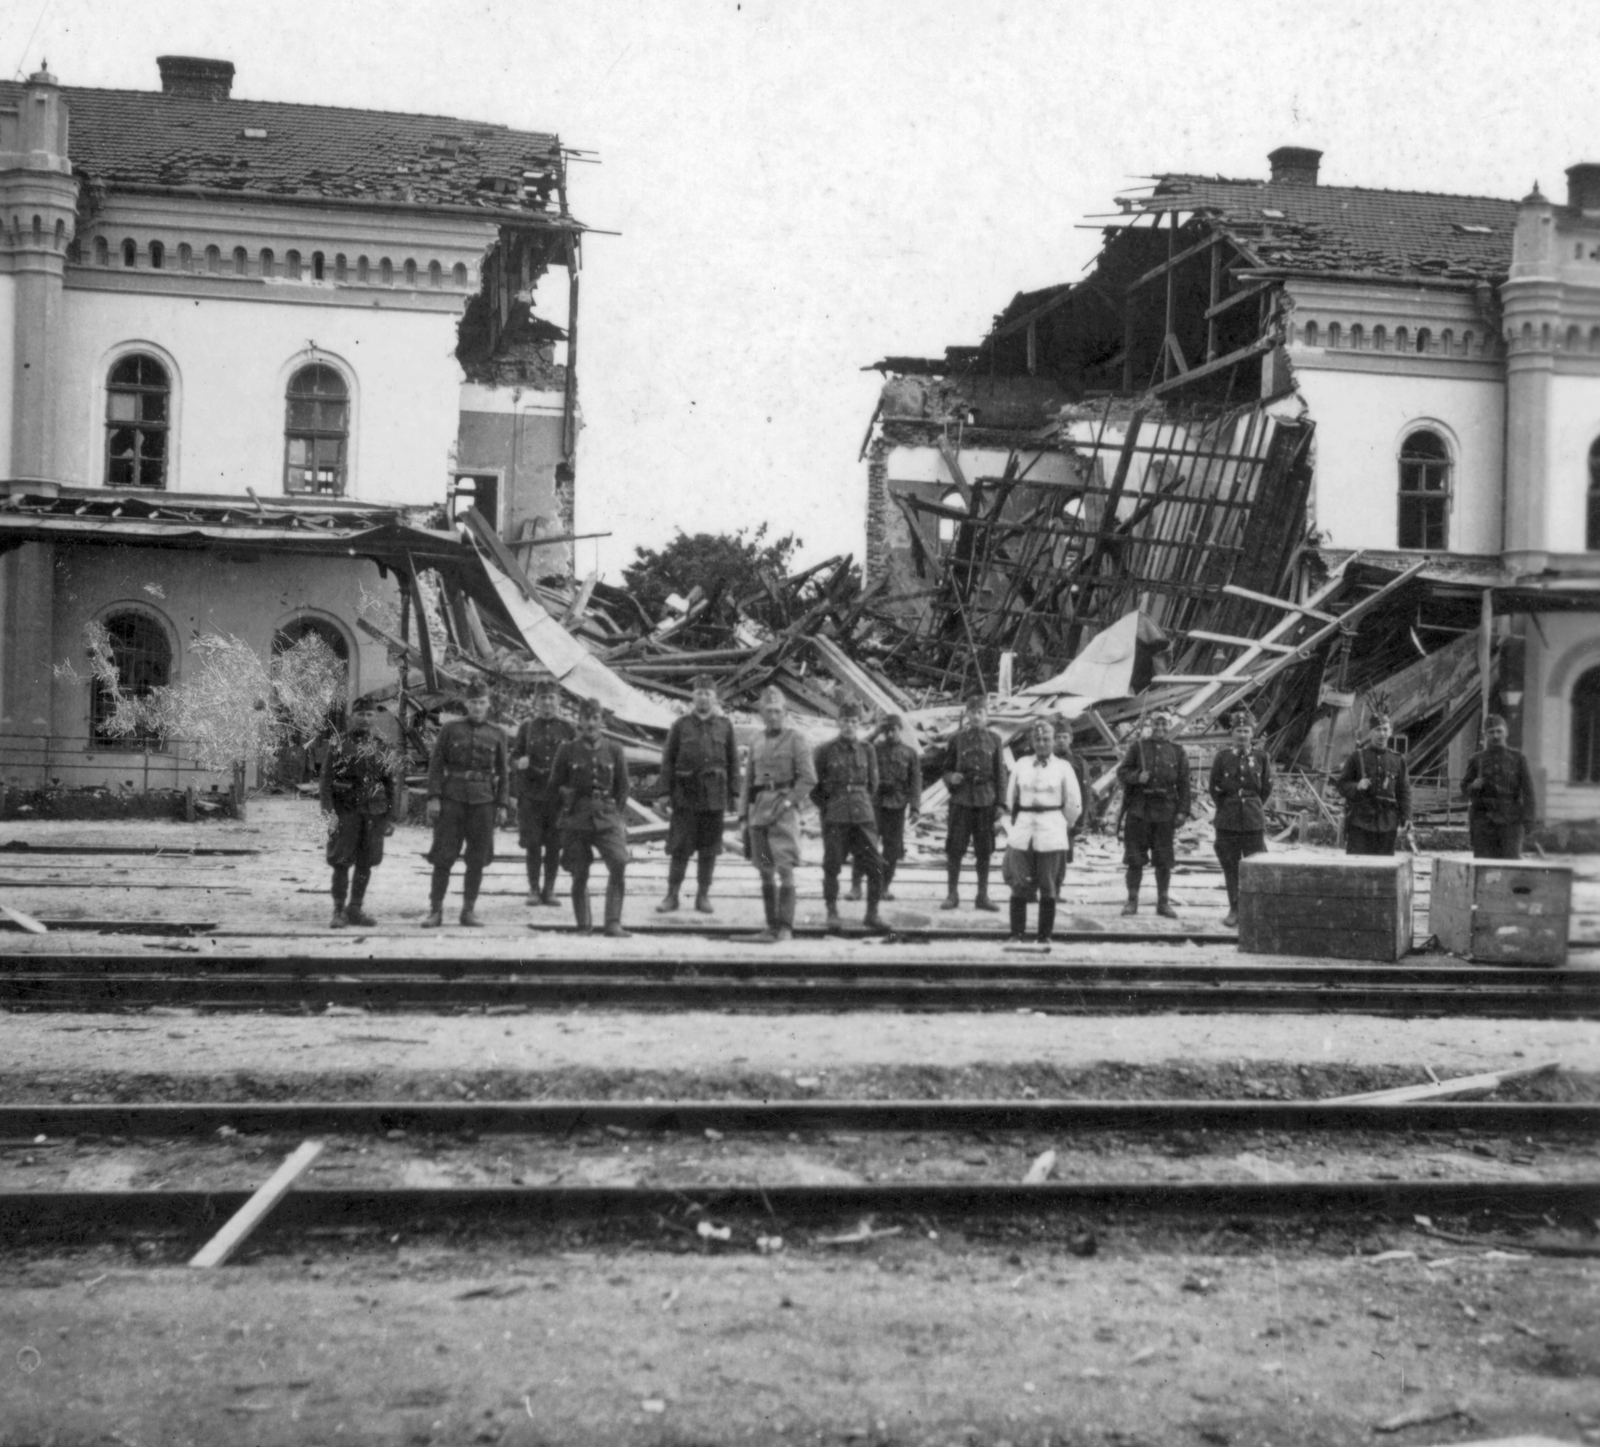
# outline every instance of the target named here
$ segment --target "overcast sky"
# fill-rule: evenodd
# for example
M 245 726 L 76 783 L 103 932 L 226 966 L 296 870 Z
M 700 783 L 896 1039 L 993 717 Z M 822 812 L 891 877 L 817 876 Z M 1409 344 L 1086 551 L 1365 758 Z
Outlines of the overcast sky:
M 586 425 L 579 458 L 578 527 L 614 534 L 578 555 L 615 579 L 637 545 L 659 546 L 683 530 L 769 526 L 802 536 L 807 560 L 863 548 L 865 469 L 856 458 L 876 397 L 878 375 L 859 370 L 884 354 L 940 354 L 947 343 L 975 343 L 1013 293 L 1077 277 L 1098 247 L 1097 233 L 1075 227 L 1137 178 L 1163 169 L 1264 177 L 1266 152 L 1285 143 L 1323 148 L 1326 183 L 1520 197 L 1535 179 L 1562 200 L 1566 165 L 1600 158 L 1600 123 L 1594 112 L 1600 29 L 1586 4 L 1528 11 L 1508 3 L 1170 3 L 906 3 L 902 0 L 656 1 L 277 0 L 256 7 L 181 0 L 13 0 L 0 10 L 0 61 L 31 71 L 43 56 L 66 85 L 158 89 L 157 52 L 232 59 L 238 97 L 439 113 L 552 132 L 603 161 L 573 167 L 573 208 L 590 226 L 623 233 L 586 242 L 579 372 Z

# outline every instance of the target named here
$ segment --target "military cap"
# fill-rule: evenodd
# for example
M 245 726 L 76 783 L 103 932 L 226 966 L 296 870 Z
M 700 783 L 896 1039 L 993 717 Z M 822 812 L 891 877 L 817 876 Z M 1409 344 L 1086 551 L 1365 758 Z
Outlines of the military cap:
M 1238 708 L 1229 715 L 1229 725 L 1233 728 L 1248 726 L 1252 728 L 1256 727 L 1256 720 L 1249 708 Z
M 760 696 L 759 703 L 762 708 L 774 704 L 783 707 L 787 707 L 787 700 L 783 692 L 774 686 L 768 686 Z
M 535 684 L 534 692 L 536 697 L 555 696 L 559 695 L 559 686 L 552 680 L 542 680 Z
M 1507 723 L 1503 716 L 1496 714 L 1490 714 L 1485 718 L 1484 726 L 1486 730 L 1496 728 L 1507 728 Z
M 579 720 L 599 719 L 603 720 L 605 716 L 605 709 L 600 700 L 593 698 L 587 698 L 580 701 L 578 708 Z
M 465 691 L 465 699 L 489 698 L 489 688 L 486 682 L 480 678 L 475 678 L 468 685 Z
M 903 718 L 897 714 L 887 714 L 883 720 L 881 725 L 884 730 L 892 730 L 899 731 L 903 726 Z
M 980 689 L 971 689 L 964 695 L 963 706 L 969 709 L 976 705 L 987 706 L 988 698 L 986 692 Z
M 718 692 L 719 684 L 717 678 L 709 673 L 703 672 L 693 676 L 691 680 L 691 689 L 696 692 L 705 691 Z
M 840 721 L 858 721 L 862 716 L 862 709 L 859 703 L 853 700 L 846 700 L 839 705 L 838 717 Z

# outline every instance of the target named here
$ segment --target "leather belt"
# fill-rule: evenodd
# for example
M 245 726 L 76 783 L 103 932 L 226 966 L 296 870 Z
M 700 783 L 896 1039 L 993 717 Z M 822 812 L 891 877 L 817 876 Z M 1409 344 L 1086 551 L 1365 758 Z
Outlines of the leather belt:
M 491 771 L 483 770 L 457 770 L 446 768 L 445 777 L 449 779 L 464 779 L 470 781 L 489 781 L 495 776 Z

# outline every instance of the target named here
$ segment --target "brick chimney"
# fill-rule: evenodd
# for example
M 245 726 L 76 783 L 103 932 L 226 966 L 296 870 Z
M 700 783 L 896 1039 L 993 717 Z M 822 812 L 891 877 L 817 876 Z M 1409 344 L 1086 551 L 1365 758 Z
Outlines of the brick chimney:
M 189 99 L 220 101 L 229 99 L 235 68 L 230 61 L 182 56 L 162 56 L 157 59 L 164 94 Z
M 1319 165 L 1323 152 L 1315 149 L 1287 146 L 1282 146 L 1269 153 L 1270 179 L 1271 183 L 1314 186 L 1318 184 Z
M 1568 205 L 1571 209 L 1587 212 L 1600 211 L 1600 163 L 1579 163 L 1567 169 L 1568 187 Z

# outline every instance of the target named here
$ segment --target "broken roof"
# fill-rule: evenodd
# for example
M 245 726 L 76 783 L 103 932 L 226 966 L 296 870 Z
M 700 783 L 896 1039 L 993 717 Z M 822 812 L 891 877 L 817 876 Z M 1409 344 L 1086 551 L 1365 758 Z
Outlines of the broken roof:
M 1498 198 L 1373 189 L 1280 181 L 1239 180 L 1183 174 L 1158 175 L 1154 192 L 1130 200 L 1133 213 L 1182 209 L 1208 214 L 1246 252 L 1268 270 L 1320 274 L 1365 275 L 1386 279 L 1433 278 L 1469 282 L 1500 282 L 1508 274 L 1518 203 Z
M 108 191 L 220 192 L 239 197 L 479 213 L 501 220 L 576 225 L 559 214 L 557 191 L 563 164 L 559 139 L 555 135 L 438 116 L 238 99 L 205 99 L 169 93 L 63 87 L 71 118 L 70 156 L 75 174 Z M 22 84 L 0 83 L 0 104 L 17 104 L 25 93 Z

